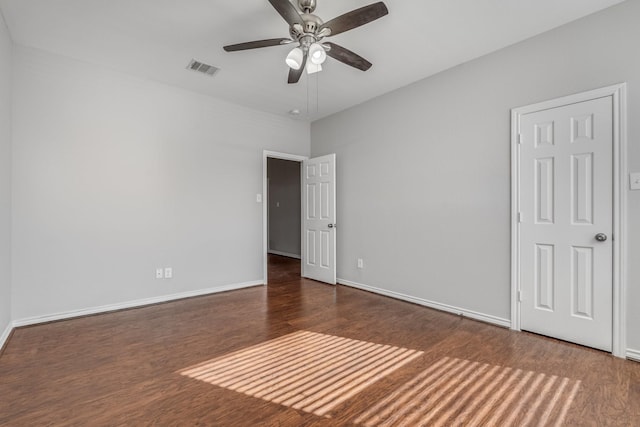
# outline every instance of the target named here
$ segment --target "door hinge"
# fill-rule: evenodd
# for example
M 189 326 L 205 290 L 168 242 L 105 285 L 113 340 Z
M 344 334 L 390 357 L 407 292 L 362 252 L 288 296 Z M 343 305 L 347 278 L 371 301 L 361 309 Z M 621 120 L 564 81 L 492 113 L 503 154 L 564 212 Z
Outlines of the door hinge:
M 521 212 L 518 212 L 517 217 L 517 219 L 518 223 L 522 223 L 523 221 L 523 216 Z
M 517 138 L 517 142 L 518 144 L 522 144 L 522 142 L 523 138 L 521 133 L 518 133 Z
M 520 290 L 518 290 L 518 302 L 522 302 L 523 298 L 522 297 L 522 291 Z

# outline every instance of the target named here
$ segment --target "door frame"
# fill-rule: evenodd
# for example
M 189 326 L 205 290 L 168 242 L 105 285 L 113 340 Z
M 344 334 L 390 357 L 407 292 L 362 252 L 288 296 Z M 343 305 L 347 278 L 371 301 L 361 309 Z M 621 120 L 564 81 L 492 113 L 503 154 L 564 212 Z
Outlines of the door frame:
M 617 357 L 626 358 L 626 287 L 626 258 L 627 254 L 626 239 L 627 224 L 626 220 L 627 204 L 627 194 L 625 184 L 628 175 L 627 156 L 627 83 L 622 83 L 530 105 L 511 109 L 511 257 L 511 330 L 521 331 L 521 303 L 519 299 L 521 287 L 520 280 L 520 237 L 519 233 L 520 191 L 519 167 L 520 157 L 519 143 L 520 139 L 520 119 L 522 115 L 539 111 L 611 96 L 613 101 L 613 237 L 612 245 L 613 249 L 613 307 L 612 354 Z
M 303 156 L 285 153 L 263 150 L 263 188 L 262 192 L 263 196 L 263 284 L 267 286 L 268 278 L 268 194 L 268 187 L 267 172 L 268 158 L 272 158 L 300 162 L 300 168 L 301 192 L 302 194 L 302 165 L 304 161 L 308 160 L 308 156 Z M 303 199 L 301 196 L 300 216 L 301 214 L 301 228 L 300 232 L 301 238 L 303 233 Z M 305 260 L 304 245 L 301 244 L 301 260 Z M 303 262 L 301 262 L 301 276 L 302 274 L 302 270 Z

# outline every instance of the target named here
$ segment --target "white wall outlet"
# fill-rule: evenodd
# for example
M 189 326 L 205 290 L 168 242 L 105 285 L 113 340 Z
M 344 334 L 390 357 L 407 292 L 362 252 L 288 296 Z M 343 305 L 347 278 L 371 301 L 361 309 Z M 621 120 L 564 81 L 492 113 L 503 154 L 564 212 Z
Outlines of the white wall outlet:
M 162 279 L 164 276 L 164 270 L 161 268 L 157 268 L 156 271 L 156 279 Z
M 630 189 L 633 190 L 640 190 L 640 173 L 631 173 L 630 176 Z
M 262 194 L 257 194 L 256 197 L 256 202 L 258 203 L 262 203 Z
M 166 267 L 164 270 L 164 278 L 167 279 L 171 279 L 173 276 L 173 272 L 172 267 Z
M 361 258 L 357 259 L 357 268 L 362 269 L 364 268 L 364 264 L 363 259 L 359 259 Z

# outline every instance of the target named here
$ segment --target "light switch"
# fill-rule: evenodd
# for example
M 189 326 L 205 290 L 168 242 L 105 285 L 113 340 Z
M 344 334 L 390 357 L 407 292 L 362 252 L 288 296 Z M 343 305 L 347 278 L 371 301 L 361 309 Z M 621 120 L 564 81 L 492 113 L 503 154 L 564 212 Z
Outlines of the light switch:
M 640 190 L 640 173 L 631 173 L 630 176 L 630 189 L 633 190 Z
M 262 194 L 257 194 L 256 197 L 256 202 L 258 203 L 262 203 Z

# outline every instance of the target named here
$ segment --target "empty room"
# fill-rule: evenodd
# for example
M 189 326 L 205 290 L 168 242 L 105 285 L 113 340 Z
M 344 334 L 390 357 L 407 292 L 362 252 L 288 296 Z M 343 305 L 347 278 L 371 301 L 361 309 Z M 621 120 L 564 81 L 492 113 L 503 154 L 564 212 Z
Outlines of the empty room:
M 0 426 L 640 426 L 640 55 L 640 0 L 247 0 L 0 0 Z

